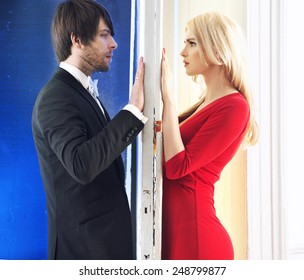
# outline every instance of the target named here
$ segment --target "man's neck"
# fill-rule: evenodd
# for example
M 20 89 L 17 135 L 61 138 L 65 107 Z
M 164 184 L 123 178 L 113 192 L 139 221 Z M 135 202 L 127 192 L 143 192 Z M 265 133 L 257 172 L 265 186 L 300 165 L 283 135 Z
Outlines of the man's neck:
M 91 76 L 92 75 L 92 71 L 88 70 L 88 68 L 83 66 L 81 63 L 79 58 L 76 58 L 72 56 L 69 56 L 64 62 L 73 66 L 77 68 L 87 76 Z

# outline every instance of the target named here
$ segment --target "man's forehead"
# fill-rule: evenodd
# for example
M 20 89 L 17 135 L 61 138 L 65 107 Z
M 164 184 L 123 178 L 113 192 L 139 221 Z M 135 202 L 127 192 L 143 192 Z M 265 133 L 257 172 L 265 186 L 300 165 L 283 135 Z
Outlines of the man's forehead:
M 103 18 L 100 18 L 98 29 L 98 31 L 107 31 L 111 33 L 111 31 L 107 24 L 105 22 Z

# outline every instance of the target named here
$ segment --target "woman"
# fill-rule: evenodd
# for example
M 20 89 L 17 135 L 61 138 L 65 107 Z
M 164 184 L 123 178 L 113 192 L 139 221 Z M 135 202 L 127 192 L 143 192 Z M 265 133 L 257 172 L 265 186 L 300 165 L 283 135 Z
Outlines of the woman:
M 163 182 L 163 218 L 162 259 L 234 259 L 232 242 L 227 232 L 217 217 L 214 206 L 214 184 L 220 177 L 221 172 L 225 166 L 232 158 L 244 140 L 249 144 L 255 144 L 257 137 L 257 127 L 253 115 L 251 91 L 246 73 L 244 57 L 244 42 L 242 34 L 236 24 L 230 19 L 218 13 L 205 13 L 190 20 L 186 26 L 184 48 L 181 53 L 187 75 L 194 77 L 202 76 L 205 83 L 204 94 L 200 101 L 178 117 L 175 109 L 173 93 L 172 78 L 164 49 L 161 64 L 162 72 L 161 79 L 163 106 L 164 177 Z

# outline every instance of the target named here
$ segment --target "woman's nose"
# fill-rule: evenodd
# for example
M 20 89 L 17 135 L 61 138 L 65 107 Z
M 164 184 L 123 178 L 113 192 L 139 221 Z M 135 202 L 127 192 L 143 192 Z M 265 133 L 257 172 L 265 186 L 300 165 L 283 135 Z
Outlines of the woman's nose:
M 184 57 L 186 56 L 185 48 L 183 48 L 180 53 L 181 56 Z

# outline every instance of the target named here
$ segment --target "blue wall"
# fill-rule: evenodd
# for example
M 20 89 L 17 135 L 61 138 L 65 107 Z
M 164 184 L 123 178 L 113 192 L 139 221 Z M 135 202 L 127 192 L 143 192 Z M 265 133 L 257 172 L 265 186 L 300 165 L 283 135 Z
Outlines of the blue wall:
M 53 14 L 57 5 L 61 1 L 55 0 L 15 0 L 1 2 L 0 21 L 0 137 L 0 254 L 0 259 L 47 259 L 47 216 L 44 192 L 31 131 L 31 117 L 33 105 L 40 89 L 52 75 L 57 65 L 51 43 L 50 32 L 50 27 Z M 96 73 L 94 77 L 99 79 L 99 87 L 101 98 L 112 116 L 127 103 L 129 90 L 130 22 L 131 1 L 107 0 L 100 1 L 109 11 L 112 17 L 116 34 L 115 38 L 119 46 L 115 52 L 110 72 L 106 73 Z

